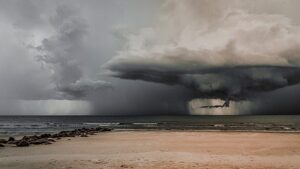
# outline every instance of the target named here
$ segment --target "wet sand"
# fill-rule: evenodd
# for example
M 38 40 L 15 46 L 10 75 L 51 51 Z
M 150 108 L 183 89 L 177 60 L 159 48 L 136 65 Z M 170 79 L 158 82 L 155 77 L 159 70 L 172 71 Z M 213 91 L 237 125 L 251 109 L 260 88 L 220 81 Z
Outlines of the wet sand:
M 300 134 L 294 133 L 266 133 L 244 132 L 231 132 L 175 131 L 112 131 L 114 132 L 102 133 L 84 138 L 78 137 L 69 139 L 65 138 L 51 145 L 41 145 L 26 147 L 10 147 L 0 148 L 0 168 L 3 169 L 104 169 L 124 168 L 161 169 L 188 169 L 192 168 L 207 169 L 290 169 L 296 169 L 300 168 Z

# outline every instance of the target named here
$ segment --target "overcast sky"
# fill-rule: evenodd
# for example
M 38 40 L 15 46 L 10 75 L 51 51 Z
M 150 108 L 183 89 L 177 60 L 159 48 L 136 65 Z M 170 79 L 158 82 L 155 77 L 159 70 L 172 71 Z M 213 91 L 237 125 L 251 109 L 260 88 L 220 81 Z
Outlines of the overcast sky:
M 244 114 L 248 113 L 261 114 L 296 114 L 299 107 L 296 100 L 300 99 L 300 66 L 300 13 L 298 0 L 127 0 L 9 0 L 0 0 L 0 114 L 38 114 L 42 115 L 79 114 L 211 114 Z M 199 105 L 220 103 L 228 98 L 232 100 L 232 106 L 228 109 L 204 110 L 198 109 Z

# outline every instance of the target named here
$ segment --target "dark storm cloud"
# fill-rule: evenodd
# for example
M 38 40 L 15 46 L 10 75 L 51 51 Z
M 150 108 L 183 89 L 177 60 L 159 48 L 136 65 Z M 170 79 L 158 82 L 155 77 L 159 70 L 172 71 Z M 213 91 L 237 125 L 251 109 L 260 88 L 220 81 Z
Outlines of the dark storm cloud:
M 228 98 L 234 100 L 242 100 L 252 98 L 250 97 L 259 92 L 265 92 L 274 90 L 299 83 L 300 81 L 299 74 L 300 76 L 300 68 L 282 67 L 271 67 L 264 66 L 260 67 L 245 67 L 225 68 L 221 68 L 215 72 L 204 74 L 189 75 L 185 75 L 181 78 L 179 83 L 185 86 L 190 87 L 194 89 L 201 94 L 200 97 L 212 97 L 225 99 Z
M 266 92 L 296 84 L 300 82 L 300 68 L 296 67 L 264 66 L 242 66 L 238 67 L 222 67 L 199 70 L 198 72 L 194 70 L 190 72 L 175 71 L 169 72 L 147 69 L 147 67 L 139 68 L 133 70 L 131 66 L 126 72 L 125 69 L 115 74 L 116 77 L 127 79 L 137 79 L 146 81 L 162 83 L 170 85 L 182 85 L 195 91 L 200 98 L 220 98 L 224 99 L 229 98 L 233 100 L 244 100 L 259 92 Z
M 261 13 L 259 9 L 253 9 L 249 10 L 243 1 L 225 1 L 221 0 L 209 1 L 192 1 L 168 0 L 165 5 L 160 19 L 154 27 L 143 29 L 136 33 L 124 35 L 127 42 L 123 50 L 107 63 L 106 67 L 111 71 L 111 75 L 120 78 L 148 81 L 170 85 L 179 85 L 194 90 L 198 98 L 216 98 L 237 100 L 254 99 L 257 95 L 300 83 L 299 53 L 300 35 L 299 27 L 289 14 L 282 14 L 283 10 L 274 11 L 267 13 Z M 251 4 L 260 4 L 269 10 L 270 7 L 265 6 L 265 2 L 251 1 Z M 280 1 L 273 1 L 272 7 L 280 7 Z M 289 1 L 291 6 L 296 1 Z
M 91 104 L 93 105 L 93 114 L 118 115 L 160 115 L 185 114 L 189 113 L 188 108 L 186 103 L 193 98 L 195 98 L 195 94 L 193 91 L 180 86 L 169 86 L 156 83 L 138 81 L 134 81 L 134 83 L 130 80 L 123 80 L 122 83 L 115 83 L 120 81 L 116 79 L 112 79 L 113 87 L 111 90 L 107 90 L 97 93 L 90 95 Z
M 276 114 L 280 115 L 284 114 L 289 115 L 295 115 L 299 114 L 299 110 L 300 90 L 300 85 L 296 85 L 284 88 L 272 92 L 268 92 L 258 96 L 253 102 L 253 103 L 250 109 L 249 108 L 249 113 L 254 114 Z

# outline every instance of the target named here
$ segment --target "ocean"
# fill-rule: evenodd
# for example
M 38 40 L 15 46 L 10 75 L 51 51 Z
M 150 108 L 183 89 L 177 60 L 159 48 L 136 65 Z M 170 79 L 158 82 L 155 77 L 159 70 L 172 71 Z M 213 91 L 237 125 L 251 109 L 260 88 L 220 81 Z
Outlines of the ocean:
M 0 137 L 27 135 L 31 135 L 43 133 L 55 133 L 64 130 L 72 130 L 78 128 L 99 127 L 97 126 L 108 127 L 118 129 L 153 129 L 176 130 L 222 130 L 226 131 L 231 130 L 242 131 L 246 130 L 249 131 L 253 130 L 274 131 L 296 132 L 300 131 L 300 115 L 260 115 L 238 116 L 190 116 L 185 116 L 0 116 Z

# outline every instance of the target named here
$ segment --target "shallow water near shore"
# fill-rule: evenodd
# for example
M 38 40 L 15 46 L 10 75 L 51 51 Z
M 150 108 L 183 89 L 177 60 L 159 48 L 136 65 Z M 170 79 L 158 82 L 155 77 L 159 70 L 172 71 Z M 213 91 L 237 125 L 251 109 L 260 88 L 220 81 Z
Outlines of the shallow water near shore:
M 300 115 L 265 115 L 263 116 L 0 116 L 0 137 L 1 137 L 36 134 L 45 133 L 53 133 L 65 130 L 70 130 L 78 128 L 104 126 L 119 129 L 165 129 L 170 130 L 174 129 L 185 130 L 191 129 L 192 130 L 255 130 L 280 131 L 300 131 Z

